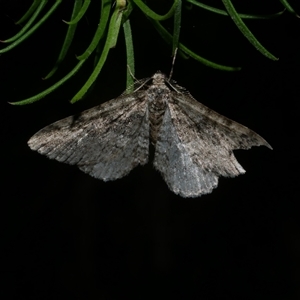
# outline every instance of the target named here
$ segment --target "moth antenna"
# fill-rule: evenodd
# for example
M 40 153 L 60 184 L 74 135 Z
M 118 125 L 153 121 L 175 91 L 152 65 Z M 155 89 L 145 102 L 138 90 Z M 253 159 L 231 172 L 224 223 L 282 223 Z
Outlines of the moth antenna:
M 138 81 L 138 80 L 131 71 L 130 67 L 131 66 L 127 65 L 128 71 L 133 79 L 136 81 Z
M 173 73 L 173 72 L 175 61 L 177 54 L 178 47 L 176 47 L 174 53 L 172 62 L 170 74 L 168 80 L 169 81 L 171 80 Z

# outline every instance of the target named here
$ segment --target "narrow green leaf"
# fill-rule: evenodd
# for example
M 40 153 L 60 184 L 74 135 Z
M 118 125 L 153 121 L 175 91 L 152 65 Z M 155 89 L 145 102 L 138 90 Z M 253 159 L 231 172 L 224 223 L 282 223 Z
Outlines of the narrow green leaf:
M 41 1 L 35 0 L 34 0 L 31 6 L 30 7 L 22 17 L 16 22 L 14 23 L 17 25 L 21 24 L 27 20 L 34 12 Z
M 174 23 L 173 36 L 172 51 L 172 55 L 175 55 L 175 52 L 178 47 L 179 41 L 180 32 L 181 24 L 181 17 L 182 5 L 182 1 L 180 0 L 176 2 L 178 3 L 177 4 L 175 8 L 174 17 Z
M 10 43 L 16 40 L 26 32 L 30 27 L 36 19 L 46 4 L 47 2 L 47 0 L 42 0 L 40 4 L 36 9 L 32 16 L 28 21 L 16 35 L 8 39 L 4 40 L 3 40 L 0 42 L 6 43 Z
M 126 0 L 117 0 L 116 4 L 116 8 L 112 16 L 112 24 L 114 24 L 115 28 L 112 30 L 116 33 L 112 36 L 111 43 L 111 48 L 113 48 L 116 46 L 117 40 L 119 34 L 122 18 L 124 10 L 126 6 Z
M 81 67 L 84 64 L 85 60 L 83 60 L 78 62 L 74 69 L 70 72 L 64 77 L 53 85 L 47 89 L 40 93 L 32 97 L 16 102 L 9 102 L 10 104 L 15 105 L 25 105 L 33 103 L 43 98 L 47 95 L 54 91 L 64 83 L 76 73 Z
M 88 58 L 89 56 L 96 48 L 103 36 L 108 23 L 111 8 L 112 4 L 112 0 L 102 0 L 102 4 L 101 11 L 100 20 L 95 34 L 90 44 L 87 48 L 84 53 L 78 56 L 77 57 L 78 60 L 84 60 Z
M 91 86 L 97 78 L 102 69 L 103 66 L 107 58 L 109 51 L 119 32 L 119 28 L 117 27 L 116 26 L 115 21 L 116 23 L 119 13 L 119 7 L 116 7 L 109 24 L 108 32 L 105 44 L 101 55 L 97 65 L 96 66 L 89 78 L 84 85 L 79 91 L 73 98 L 70 103 L 74 103 L 81 99 L 86 93 Z
M 196 54 L 188 48 L 182 44 L 180 43 L 179 42 L 178 48 L 184 52 L 192 58 L 209 67 L 225 71 L 237 71 L 241 69 L 240 67 L 233 67 L 221 65 L 208 60 Z M 152 20 L 150 19 L 151 22 L 162 37 L 170 44 L 172 43 L 172 36 L 158 21 Z
M 195 0 L 185 0 L 188 2 L 206 10 L 213 12 L 220 15 L 229 16 L 227 12 L 227 11 L 216 8 L 202 3 Z M 260 15 L 254 15 L 244 14 L 238 13 L 239 17 L 243 19 L 270 19 L 275 18 L 283 14 L 285 10 L 282 11 L 274 14 Z
M 287 11 L 293 14 L 299 18 L 300 18 L 300 17 L 288 2 L 287 0 L 280 0 L 280 1 L 284 7 L 285 7 Z
M 127 63 L 126 85 L 126 89 L 129 93 L 133 91 L 133 86 L 134 80 L 133 76 L 135 75 L 135 70 L 134 51 L 132 36 L 130 23 L 128 18 L 125 23 L 123 25 L 124 34 L 126 47 Z
M 122 23 L 125 23 L 126 21 L 129 17 L 133 9 L 132 1 L 128 1 L 127 4 L 127 6 L 125 10 L 124 10 Z
M 12 49 L 17 46 L 25 40 L 39 28 L 50 16 L 57 8 L 60 4 L 61 4 L 62 0 L 56 0 L 56 2 L 51 8 L 44 16 L 39 22 L 38 22 L 21 37 L 17 40 L 8 46 L 0 50 L 0 53 L 4 53 Z
M 52 69 L 43 79 L 45 80 L 51 77 L 56 71 L 61 63 L 64 59 L 68 51 L 73 39 L 76 30 L 77 24 L 78 23 L 75 23 L 70 25 L 69 24 L 66 36 L 57 60 Z M 82 0 L 75 0 L 74 3 L 73 10 L 71 18 L 72 19 L 78 14 L 82 6 Z
M 165 20 L 171 18 L 174 14 L 175 9 L 177 5 L 178 0 L 175 0 L 174 3 L 169 11 L 164 15 L 160 15 L 156 13 L 147 6 L 143 1 L 139 0 L 132 0 L 143 12 L 146 15 L 150 18 L 155 20 L 160 21 Z
M 228 13 L 231 17 L 232 19 L 239 29 L 243 34 L 255 48 L 263 54 L 263 55 L 272 60 L 279 60 L 275 56 L 268 51 L 255 37 L 242 20 L 236 11 L 230 0 L 222 0 L 223 3 Z
M 80 11 L 78 11 L 77 15 L 72 15 L 71 20 L 72 21 L 62 21 L 66 23 L 66 24 L 71 25 L 75 24 L 79 22 L 86 12 L 89 6 L 91 1 L 89 0 L 84 0 L 84 2 L 82 6 L 81 7 Z M 77 0 L 75 0 L 75 3 L 73 4 L 76 4 Z M 81 0 L 80 2 L 82 3 Z

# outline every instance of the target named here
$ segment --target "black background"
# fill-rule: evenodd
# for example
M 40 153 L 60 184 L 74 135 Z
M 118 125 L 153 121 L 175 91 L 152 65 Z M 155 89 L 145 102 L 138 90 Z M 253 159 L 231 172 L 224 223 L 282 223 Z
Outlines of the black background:
M 192 59 L 185 60 L 178 56 L 175 65 L 173 77 L 179 84 L 187 88 L 196 99 L 213 109 L 255 130 L 271 144 L 274 151 L 261 147 L 235 152 L 237 158 L 248 173 L 235 179 L 221 178 L 217 189 L 211 194 L 196 199 L 184 199 L 170 192 L 160 174 L 150 164 L 135 169 L 123 179 L 106 183 L 90 177 L 74 167 L 49 160 L 28 148 L 27 141 L 35 132 L 54 121 L 104 102 L 121 94 L 125 87 L 126 62 L 123 34 L 119 37 L 117 47 L 111 51 L 95 87 L 85 100 L 73 105 L 68 102 L 90 75 L 93 62 L 92 57 L 78 74 L 54 93 L 34 104 L 25 106 L 13 106 L 7 103 L 24 99 L 44 90 L 66 74 L 76 63 L 75 54 L 81 54 L 91 40 L 99 19 L 99 3 L 94 1 L 86 17 L 82 19 L 66 61 L 54 78 L 44 81 L 40 80 L 54 66 L 67 26 L 60 21 L 70 17 L 72 1 L 66 1 L 40 30 L 19 46 L 0 56 L 1 154 L 2 162 L 1 183 L 3 263 L 1 268 L 5 276 L 4 299 L 151 299 L 155 298 L 192 299 L 300 299 L 300 239 L 298 179 L 299 159 L 299 136 L 298 125 L 299 113 L 300 19 L 286 12 L 279 18 L 272 20 L 250 20 L 245 22 L 263 45 L 280 60 L 272 61 L 261 55 L 245 38 L 230 19 L 207 12 L 199 8 L 183 9 L 181 41 L 201 56 L 221 64 L 242 67 L 240 72 L 219 71 L 204 66 Z M 131 19 L 136 59 L 136 78 L 149 77 L 158 70 L 169 73 L 171 64 L 171 51 L 140 11 L 136 9 Z M 30 1 L 0 1 L 0 39 L 9 38 L 20 29 L 12 23 L 26 11 Z M 283 9 L 279 1 L 249 1 L 236 5 L 240 12 L 261 14 L 278 12 Z M 157 13 L 165 13 L 173 1 L 147 1 Z M 212 5 L 222 8 L 221 1 L 206 1 Z M 163 23 L 172 30 L 172 21 Z M 300 11 L 295 2 L 289 1 Z

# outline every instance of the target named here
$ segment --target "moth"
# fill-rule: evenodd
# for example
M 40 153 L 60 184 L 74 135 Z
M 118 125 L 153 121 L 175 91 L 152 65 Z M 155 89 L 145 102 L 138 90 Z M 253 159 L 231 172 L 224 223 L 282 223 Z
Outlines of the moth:
M 65 118 L 45 127 L 32 136 L 28 142 L 30 148 L 52 159 L 73 165 L 77 165 L 79 169 L 96 178 L 106 181 L 115 180 L 126 175 L 134 168 L 139 165 L 143 165 L 148 162 L 150 142 L 154 147 L 154 166 L 162 175 L 170 190 L 183 197 L 197 197 L 211 192 L 218 184 L 218 176 L 233 177 L 246 172 L 236 159 L 233 153 L 234 149 L 248 149 L 254 146 L 264 146 L 273 149 L 261 136 L 248 128 L 215 112 L 194 99 L 190 93 L 158 71 L 151 77 L 136 82 L 132 93 L 125 93 L 117 98 L 82 112 L 78 115 Z

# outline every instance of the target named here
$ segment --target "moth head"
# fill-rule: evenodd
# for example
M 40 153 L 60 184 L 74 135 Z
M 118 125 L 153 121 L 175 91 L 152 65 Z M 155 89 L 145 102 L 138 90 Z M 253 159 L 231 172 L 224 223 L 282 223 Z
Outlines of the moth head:
M 166 83 L 164 82 L 168 79 L 166 79 L 166 75 L 162 73 L 159 71 L 157 71 L 152 77 L 153 84 L 159 85 L 164 84 Z

